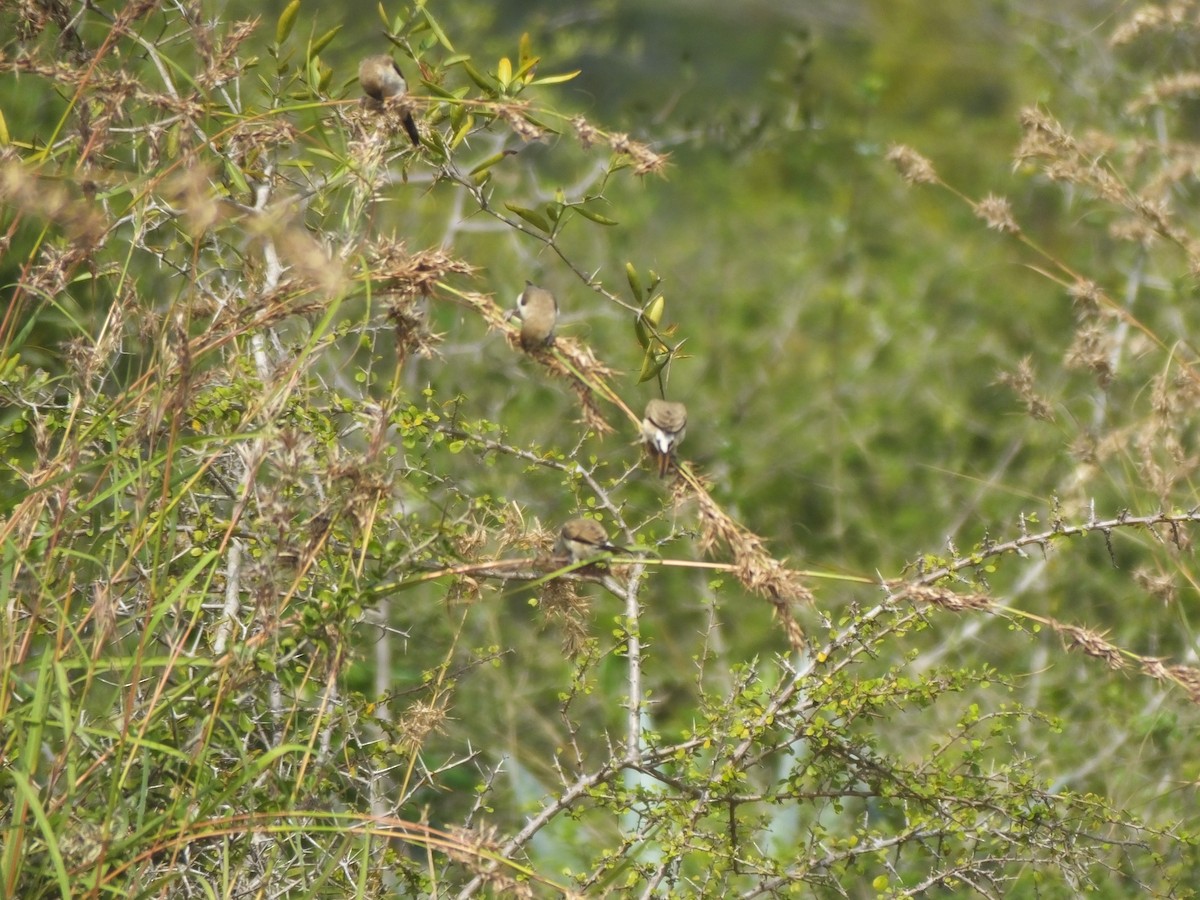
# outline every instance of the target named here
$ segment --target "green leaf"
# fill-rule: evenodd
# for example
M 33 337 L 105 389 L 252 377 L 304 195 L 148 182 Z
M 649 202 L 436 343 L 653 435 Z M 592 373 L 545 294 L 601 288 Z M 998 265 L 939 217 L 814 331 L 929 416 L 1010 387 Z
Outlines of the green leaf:
M 536 62 L 532 49 L 532 42 L 528 32 L 523 32 L 519 40 L 519 71 L 524 72 L 528 67 L 528 62 L 531 58 Z
M 458 94 L 462 89 L 453 92 L 439 85 L 427 83 L 423 81 L 422 84 L 428 93 L 440 98 L 450 100 L 458 100 L 462 98 Z
M 475 116 L 472 114 L 466 114 L 457 126 L 455 133 L 450 143 L 451 149 L 459 146 L 469 133 L 473 127 L 475 122 Z
M 618 222 L 591 210 L 584 206 L 573 206 L 572 208 L 581 215 L 590 220 L 602 225 L 609 226 L 614 226 L 619 224 Z
M 227 175 L 233 183 L 236 190 L 240 192 L 244 195 L 250 195 L 252 192 L 249 185 L 240 169 L 230 161 L 226 160 L 225 168 Z
M 463 66 L 469 77 L 484 91 L 490 94 L 495 94 L 497 90 L 497 86 L 486 76 L 475 68 L 471 63 L 464 61 Z
M 627 262 L 625 268 L 628 281 L 635 301 L 641 303 L 645 295 L 641 282 L 640 276 L 632 262 Z
M 320 158 L 326 159 L 339 165 L 344 164 L 345 160 L 344 155 L 339 155 L 329 150 L 319 147 L 309 147 L 305 149 L 307 153 Z
M 653 327 L 657 328 L 661 322 L 663 314 L 665 310 L 665 295 L 660 295 L 651 301 L 643 312 L 646 319 Z
M 341 29 L 343 25 L 338 25 L 324 34 L 308 48 L 308 59 L 311 60 L 325 47 L 330 43 Z
M 573 70 L 575 71 L 557 75 L 553 75 L 535 79 L 529 83 L 532 85 L 545 85 L 561 83 L 572 80 L 581 74 L 581 70 Z
M 439 24 L 425 6 L 421 6 L 420 10 L 438 41 L 449 51 L 454 52 L 454 48 Z
M 505 207 L 535 227 L 544 232 L 549 233 L 551 229 L 550 225 L 540 213 L 534 210 L 518 206 L 514 204 L 506 202 Z
M 530 83 L 530 79 L 524 78 L 537 64 L 541 59 L 538 57 L 529 57 L 531 58 L 521 60 L 518 68 L 513 74 L 513 80 L 523 80 L 527 83 Z
M 514 155 L 517 151 L 510 149 L 506 149 L 488 157 L 469 171 L 468 175 L 472 176 L 493 166 L 509 156 Z
M 293 29 L 298 11 L 300 7 L 300 0 L 292 0 L 285 8 L 278 18 L 276 29 L 276 44 L 283 44 L 290 35 Z
M 652 350 L 648 350 L 644 357 L 638 383 L 643 383 L 657 377 L 670 359 L 670 353 L 658 354 L 654 353 Z
M 31 813 L 45 842 L 45 851 L 50 858 L 52 868 L 62 897 L 75 896 L 72 885 L 57 838 L 57 829 L 51 824 L 39 795 L 39 791 L 24 772 L 13 769 L 7 774 L 12 781 L 20 798 L 21 804 L 25 806 L 27 812 Z
M 650 334 L 647 329 L 645 320 L 643 316 L 639 314 L 635 319 L 635 335 L 640 345 L 644 349 L 648 349 L 650 345 Z

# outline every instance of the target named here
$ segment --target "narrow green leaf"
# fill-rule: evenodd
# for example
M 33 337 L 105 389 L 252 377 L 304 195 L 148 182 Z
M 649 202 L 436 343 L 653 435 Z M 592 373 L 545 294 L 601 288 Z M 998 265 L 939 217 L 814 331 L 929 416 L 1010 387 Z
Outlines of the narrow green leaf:
M 474 126 L 475 120 L 475 116 L 469 113 L 462 117 L 462 121 L 457 127 L 453 138 L 450 143 L 451 149 L 459 146 L 469 133 Z
M 531 59 L 537 60 L 533 55 L 531 38 L 528 32 L 523 32 L 519 40 L 519 71 L 525 71 L 528 67 L 527 61 Z
M 482 73 L 477 70 L 471 63 L 464 61 L 463 66 L 469 77 L 484 91 L 490 94 L 495 94 L 497 89 L 495 83 Z
M 338 25 L 324 34 L 311 45 L 308 51 L 308 59 L 310 60 L 314 57 L 331 42 L 343 26 Z
M 472 176 L 493 166 L 509 156 L 514 155 L 517 151 L 510 149 L 506 149 L 490 156 L 481 162 L 469 171 L 468 175 Z
M 251 194 L 251 190 L 241 170 L 231 162 L 227 160 L 225 167 L 227 175 L 233 183 L 236 190 L 244 196 Z
M 548 234 L 551 230 L 549 223 L 545 220 L 539 212 L 510 203 L 506 202 L 505 207 L 536 228 Z
M 635 319 L 635 335 L 640 345 L 644 349 L 648 349 L 650 345 L 650 335 L 647 329 L 645 320 L 643 316 L 639 314 Z
M 518 68 L 513 75 L 514 80 L 521 80 L 530 81 L 524 77 L 540 62 L 540 57 L 529 57 L 531 58 L 521 60 Z
M 589 209 L 585 206 L 575 206 L 571 208 L 581 215 L 590 220 L 602 225 L 609 226 L 615 226 L 619 224 L 616 220 L 611 219 Z
M 300 6 L 301 0 L 292 0 L 285 8 L 279 17 L 276 29 L 276 44 L 282 44 L 286 41 L 293 29 Z
M 639 377 L 638 384 L 643 383 L 657 377 L 670 359 L 670 353 L 658 355 L 653 352 L 648 350 L 644 358 L 642 368 Z
M 627 278 L 629 284 L 635 301 L 641 303 L 645 297 L 641 281 L 640 276 L 632 262 L 627 262 L 625 267 Z
M 345 156 L 336 154 L 332 151 L 319 147 L 309 147 L 305 149 L 307 153 L 320 158 L 326 159 L 339 165 L 345 164 Z
M 306 69 L 306 77 L 308 86 L 314 94 L 318 91 L 320 76 L 320 65 L 319 58 L 310 52 Z
M 572 80 L 582 73 L 580 69 L 574 71 L 557 75 L 553 75 L 535 79 L 529 83 L 532 85 L 542 85 L 557 84 Z
M 449 51 L 454 52 L 454 48 L 448 39 L 441 27 L 425 6 L 421 6 L 420 10 L 438 41 Z
M 22 800 L 32 813 L 45 842 L 45 851 L 49 856 L 61 896 L 70 897 L 75 895 L 58 842 L 55 829 L 51 824 L 34 785 L 24 772 L 11 768 L 8 774 Z
M 432 84 L 422 81 L 423 88 L 430 94 L 443 99 L 454 100 L 461 99 L 456 92 L 452 92 L 439 85 Z

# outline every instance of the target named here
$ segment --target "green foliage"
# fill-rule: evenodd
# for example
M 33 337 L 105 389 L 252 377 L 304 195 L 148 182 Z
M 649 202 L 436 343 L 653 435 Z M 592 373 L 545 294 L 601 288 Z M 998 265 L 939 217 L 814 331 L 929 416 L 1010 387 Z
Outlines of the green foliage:
M 971 11 L 884 6 L 874 32 L 782 28 L 723 10 L 652 11 L 597 4 L 585 26 L 529 11 L 527 34 L 500 34 L 503 5 L 419 3 L 379 8 L 387 39 L 371 39 L 296 0 L 258 22 L 222 21 L 219 10 L 31 4 L 1 12 L 0 229 L 9 306 L 0 322 L 0 546 L 0 893 L 6 896 L 785 895 L 1188 895 L 1197 881 L 1194 744 L 1200 688 L 1192 630 L 1196 364 L 1189 287 L 1196 259 L 1188 84 L 1159 78 L 1159 43 L 1179 68 L 1192 63 L 1197 36 L 1181 23 L 1136 17 L 1111 25 L 1111 44 L 1027 37 L 1077 75 L 1115 70 L 1122 100 L 1071 96 L 1039 108 L 1020 98 L 1041 89 L 1016 43 L 980 71 L 971 56 L 1016 13 L 1003 3 L 979 33 Z M 644 401 L 658 395 L 688 402 L 689 435 L 663 481 L 636 446 Z M 558 294 L 557 340 L 524 349 L 507 307 L 528 278 Z M 357 56 L 388 52 L 405 72 L 409 94 L 368 103 L 353 82 Z M 618 547 L 575 562 L 554 547 L 558 524 L 580 514 L 600 522 Z M 996 139 L 1024 106 L 1011 200 L 985 194 L 1004 159 Z M 670 79 L 632 77 L 691 34 L 698 50 Z M 599 101 L 636 139 L 570 108 L 600 82 Z M 911 48 L 934 25 L 959 36 L 924 55 Z M 905 193 L 883 156 L 923 191 Z

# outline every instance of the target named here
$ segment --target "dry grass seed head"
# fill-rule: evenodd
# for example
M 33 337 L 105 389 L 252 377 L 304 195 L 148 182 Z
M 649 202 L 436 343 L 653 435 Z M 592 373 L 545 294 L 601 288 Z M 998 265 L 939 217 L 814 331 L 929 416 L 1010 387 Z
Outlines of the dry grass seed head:
M 1109 39 L 1109 46 L 1116 47 L 1129 44 L 1144 34 L 1162 31 L 1174 31 L 1185 25 L 1191 4 L 1185 3 L 1173 3 L 1163 6 L 1146 4 L 1138 7 L 1114 29 Z
M 1096 283 L 1086 279 L 1081 279 L 1074 282 L 1068 289 L 1068 294 L 1078 315 L 1082 318 L 1094 316 L 1104 309 L 1102 290 Z
M 1191 701 L 1196 704 L 1200 704 L 1200 670 L 1187 666 L 1178 665 L 1167 668 L 1168 676 L 1186 690 Z
M 440 250 L 432 249 L 409 253 L 404 243 L 393 239 L 380 239 L 371 248 L 367 274 L 384 289 L 404 297 L 435 296 L 438 283 L 452 275 L 473 276 L 476 268 Z
M 703 553 L 709 554 L 718 543 L 728 547 L 734 558 L 734 575 L 746 589 L 771 601 L 792 649 L 799 650 L 805 646 L 805 637 L 791 610 L 794 603 L 811 604 L 814 599 L 812 593 L 803 583 L 800 576 L 767 553 L 763 540 L 731 519 L 701 486 L 690 487 L 683 478 L 678 478 L 675 487 L 676 500 L 689 496 L 696 500 L 700 525 L 700 546 Z
M 1020 229 L 1013 216 L 1011 206 L 1007 198 L 990 194 L 974 206 L 975 213 L 986 223 L 987 227 L 1008 234 L 1020 234 Z
M 912 601 L 932 605 L 954 612 L 970 610 L 984 610 L 992 607 L 994 601 L 984 594 L 962 594 L 934 585 L 914 585 L 904 591 L 904 595 Z
M 1062 623 L 1055 623 L 1055 627 L 1063 638 L 1068 648 L 1076 648 L 1082 650 L 1085 654 L 1104 661 L 1111 670 L 1120 670 L 1126 668 L 1126 661 L 1118 648 L 1106 640 L 1102 634 L 1094 630 Z
M 405 741 L 414 749 L 422 747 L 429 734 L 441 732 L 443 723 L 448 718 L 444 707 L 419 700 L 406 708 L 400 725 Z
M 11 161 L 0 168 L 0 201 L 24 213 L 52 223 L 62 228 L 65 234 L 83 248 L 92 248 L 102 240 L 107 228 L 107 222 L 102 209 L 87 199 L 74 197 L 68 185 L 36 174 L 19 161 Z
M 1112 336 L 1106 328 L 1094 323 L 1083 324 L 1076 330 L 1071 345 L 1064 355 L 1064 366 L 1069 369 L 1088 371 L 1094 375 L 1099 387 L 1106 388 L 1111 385 L 1114 375 L 1112 360 Z
M 197 76 L 197 83 L 206 91 L 214 89 L 220 85 L 234 80 L 247 65 L 236 63 L 238 51 L 242 44 L 258 30 L 258 20 L 244 20 L 234 22 L 222 33 L 220 42 L 214 50 L 210 43 L 204 54 L 206 65 L 204 71 Z
M 1177 598 L 1177 586 L 1174 578 L 1169 573 L 1156 572 L 1144 567 L 1136 569 L 1133 575 L 1134 581 L 1154 598 L 1159 600 L 1165 605 L 1173 604 Z
M 1154 81 L 1143 89 L 1141 96 L 1127 104 L 1127 111 L 1132 115 L 1139 115 L 1149 108 L 1171 105 L 1181 99 L 1190 99 L 1200 92 L 1200 73 L 1192 72 L 1181 72 Z
M 1127 216 L 1116 220 L 1109 225 L 1108 232 L 1115 240 L 1133 243 L 1148 249 L 1159 238 L 1159 233 L 1151 224 L 1136 216 Z
M 526 352 L 544 365 L 555 377 L 565 380 L 577 396 L 582 410 L 582 418 L 585 426 L 600 434 L 612 433 L 614 429 L 605 418 L 598 400 L 593 385 L 606 385 L 614 373 L 612 369 L 600 361 L 590 346 L 572 338 L 559 336 L 554 344 L 555 354 L 541 349 Z M 509 342 L 519 347 L 519 330 L 507 324 Z
M 184 225 L 190 235 L 195 238 L 202 237 L 219 222 L 227 217 L 228 209 L 215 197 L 211 187 L 213 182 L 211 170 L 207 166 L 193 164 L 185 167 L 166 181 L 163 186 L 163 196 L 171 206 L 182 211 Z
M 577 136 L 583 149 L 588 150 L 602 139 L 602 134 L 595 128 L 582 116 L 577 116 L 571 120 L 571 124 L 574 128 Z
M 436 347 L 443 339 L 443 335 L 432 332 L 429 328 L 426 317 L 420 308 L 416 299 L 410 296 L 397 294 L 389 297 L 385 304 L 387 317 L 393 324 L 396 350 L 398 363 L 402 364 L 411 353 L 427 358 L 437 356 Z
M 665 171 L 669 155 L 656 153 L 643 143 L 632 140 L 625 134 L 615 134 L 610 136 L 609 141 L 611 149 L 618 154 L 629 157 L 633 164 L 634 173 L 640 176 L 650 174 L 661 174 Z
M 526 104 L 506 104 L 499 107 L 497 111 L 500 118 L 504 120 L 510 128 L 522 141 L 527 143 L 537 140 L 543 136 L 544 132 L 541 128 L 529 121 L 525 114 L 527 108 Z
M 264 152 L 274 148 L 296 144 L 300 132 L 294 124 L 280 118 L 264 120 L 243 121 L 236 123 L 226 135 L 223 148 L 228 159 L 240 169 L 255 164 Z
M 494 861 L 504 859 L 495 828 L 469 829 L 456 826 L 449 831 L 452 840 L 441 845 L 450 858 L 462 864 L 485 880 L 488 893 L 495 896 L 505 896 L 521 900 L 531 900 L 534 896 L 532 887 L 528 882 L 511 877 L 506 868 Z
M 1043 421 L 1054 421 L 1053 406 L 1034 390 L 1035 376 L 1031 359 L 1027 357 L 1019 362 L 1015 372 L 1002 372 L 998 374 L 995 383 L 1008 387 L 1024 402 L 1027 412 L 1032 418 Z
M 940 181 L 932 164 L 928 159 L 905 145 L 893 144 L 889 149 L 885 158 L 894 165 L 903 179 L 910 184 L 936 184 Z
M 589 637 L 588 626 L 592 612 L 590 602 L 578 593 L 575 582 L 558 577 L 541 586 L 540 605 L 548 621 L 560 627 L 564 654 L 569 658 L 575 658 L 584 648 Z

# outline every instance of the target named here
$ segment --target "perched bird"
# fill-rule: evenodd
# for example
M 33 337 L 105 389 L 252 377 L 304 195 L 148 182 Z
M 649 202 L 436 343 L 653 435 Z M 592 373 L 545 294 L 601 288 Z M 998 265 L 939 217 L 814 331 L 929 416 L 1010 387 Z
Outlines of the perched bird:
M 687 412 L 684 404 L 655 398 L 650 400 L 647 404 L 642 422 L 642 436 L 652 457 L 657 459 L 660 477 L 665 477 L 676 446 L 683 440 L 686 432 Z
M 360 63 L 358 73 L 360 84 L 365 94 L 373 100 L 381 104 L 392 98 L 403 96 L 407 90 L 407 84 L 397 63 L 387 53 L 364 58 Z M 420 145 L 420 135 L 412 115 L 408 110 L 403 110 L 403 125 L 414 146 Z
M 555 547 L 556 556 L 564 556 L 572 563 L 593 558 L 605 552 L 623 552 L 621 548 L 611 543 L 603 526 L 597 520 L 585 518 L 576 518 L 568 521 L 561 528 Z
M 557 301 L 551 292 L 526 281 L 526 286 L 517 299 L 517 308 L 509 315 L 516 315 L 522 322 L 520 333 L 521 345 L 528 351 L 553 344 L 558 310 Z

